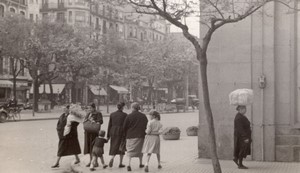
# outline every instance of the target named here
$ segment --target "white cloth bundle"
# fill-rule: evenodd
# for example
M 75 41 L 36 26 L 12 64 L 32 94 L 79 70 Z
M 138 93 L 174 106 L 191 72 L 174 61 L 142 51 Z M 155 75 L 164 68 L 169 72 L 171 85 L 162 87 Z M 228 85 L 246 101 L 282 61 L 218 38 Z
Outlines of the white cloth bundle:
M 253 103 L 253 90 L 249 89 L 239 89 L 235 90 L 229 94 L 229 97 L 230 105 L 238 106 L 239 105 L 245 105 L 245 106 Z

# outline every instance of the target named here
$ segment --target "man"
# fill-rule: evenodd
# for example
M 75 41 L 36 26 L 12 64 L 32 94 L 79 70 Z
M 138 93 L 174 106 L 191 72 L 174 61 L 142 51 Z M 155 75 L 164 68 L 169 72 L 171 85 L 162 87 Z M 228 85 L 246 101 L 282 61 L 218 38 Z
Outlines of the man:
M 127 167 L 127 171 L 131 171 L 131 158 L 136 157 L 140 158 L 139 159 L 140 163 L 139 167 L 142 168 L 145 166 L 142 163 L 142 156 L 143 158 L 142 149 L 143 145 L 145 136 L 145 132 L 147 125 L 148 121 L 146 115 L 138 111 L 141 109 L 139 104 L 135 102 L 135 103 L 132 104 L 132 113 L 131 113 L 127 116 L 123 125 L 124 133 L 125 131 L 126 141 L 126 146 L 127 154 L 129 158 L 129 163 Z

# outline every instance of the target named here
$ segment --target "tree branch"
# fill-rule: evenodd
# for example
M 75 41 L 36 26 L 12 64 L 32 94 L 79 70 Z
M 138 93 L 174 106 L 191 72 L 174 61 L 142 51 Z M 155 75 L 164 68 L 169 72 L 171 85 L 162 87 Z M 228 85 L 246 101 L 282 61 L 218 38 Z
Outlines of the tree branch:
M 224 20 L 224 17 L 222 13 L 218 7 L 217 8 L 217 4 L 216 6 L 215 4 L 210 1 L 212 0 L 207 0 L 217 11 Z

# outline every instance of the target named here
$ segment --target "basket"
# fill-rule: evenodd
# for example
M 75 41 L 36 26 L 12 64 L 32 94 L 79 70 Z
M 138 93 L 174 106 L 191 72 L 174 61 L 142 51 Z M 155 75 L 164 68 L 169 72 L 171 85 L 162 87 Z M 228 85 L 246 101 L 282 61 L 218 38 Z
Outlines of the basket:
M 190 126 L 192 127 L 188 127 L 186 131 L 188 137 L 189 136 L 198 136 L 198 127 L 196 126 Z
M 178 140 L 180 137 L 180 133 L 176 134 L 163 134 L 162 136 L 164 140 Z

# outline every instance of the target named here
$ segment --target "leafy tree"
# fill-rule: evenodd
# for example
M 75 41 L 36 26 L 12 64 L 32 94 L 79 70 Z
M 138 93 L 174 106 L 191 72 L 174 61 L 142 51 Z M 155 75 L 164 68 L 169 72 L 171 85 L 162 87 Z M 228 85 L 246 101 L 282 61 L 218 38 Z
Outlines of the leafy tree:
M 209 128 L 209 140 L 211 148 L 211 155 L 213 167 L 215 173 L 221 173 L 221 168 L 218 160 L 213 116 L 210 104 L 209 89 L 207 79 L 207 68 L 208 60 L 207 53 L 208 47 L 213 35 L 218 29 L 227 24 L 235 23 L 243 20 L 258 10 L 266 4 L 270 2 L 277 2 L 289 6 L 285 1 L 271 0 L 245 1 L 241 4 L 241 2 L 236 0 L 225 0 L 221 1 L 217 0 L 201 0 L 197 1 L 193 0 L 180 0 L 176 1 L 160 0 L 129 0 L 129 3 L 135 6 L 138 13 L 142 13 L 161 16 L 172 24 L 178 27 L 182 30 L 183 34 L 194 46 L 196 53 L 196 57 L 199 62 L 201 75 L 201 82 L 203 94 L 204 107 Z M 196 39 L 189 31 L 189 27 L 181 20 L 197 12 L 199 15 L 201 10 L 201 24 L 207 26 L 207 28 L 201 40 Z M 196 9 L 200 6 L 200 10 Z
M 60 53 L 58 54 L 57 61 L 60 62 L 60 70 L 59 70 L 61 74 L 67 81 L 71 83 L 72 87 L 71 99 L 74 103 L 76 100 L 76 92 L 75 87 L 77 82 L 83 81 L 91 78 L 96 74 L 97 74 L 99 70 L 98 66 L 97 61 L 101 56 L 101 44 L 95 40 L 90 38 L 90 33 L 89 29 L 83 28 L 75 28 L 74 31 L 69 32 L 70 36 L 66 39 L 64 39 L 58 44 L 54 47 L 59 50 Z
M 31 23 L 22 16 L 10 13 L 7 13 L 4 18 L 0 18 L 0 46 L 2 50 L 1 54 L 4 58 L 5 57 L 9 58 L 10 63 L 9 70 L 8 74 L 12 75 L 13 85 L 13 96 L 17 101 L 16 90 L 16 84 L 17 78 L 22 71 L 24 72 L 24 58 L 23 60 L 24 45 L 27 39 L 29 38 L 30 34 L 31 27 Z
M 70 38 L 72 32 L 72 28 L 62 23 L 57 23 L 46 20 L 44 20 L 37 23 L 35 23 L 33 29 L 32 27 L 30 38 L 26 40 L 25 48 L 24 57 L 26 65 L 33 80 L 33 86 L 34 98 L 33 96 L 34 104 L 34 110 L 37 110 L 37 103 L 39 96 L 39 86 L 47 81 L 51 81 L 57 77 L 57 67 L 60 66 L 60 61 L 57 61 L 57 56 L 61 54 L 61 50 L 57 49 L 57 45 L 61 45 L 65 40 Z

